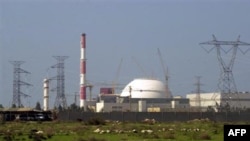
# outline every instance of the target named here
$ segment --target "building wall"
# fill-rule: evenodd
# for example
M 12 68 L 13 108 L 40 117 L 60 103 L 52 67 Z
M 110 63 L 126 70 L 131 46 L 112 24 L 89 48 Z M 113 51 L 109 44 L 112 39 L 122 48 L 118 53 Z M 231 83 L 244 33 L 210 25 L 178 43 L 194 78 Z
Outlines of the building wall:
M 96 103 L 96 112 L 112 112 L 117 111 L 115 112 L 120 111 L 125 111 L 123 112 L 128 111 L 129 111 L 130 107 L 130 104 L 128 103 L 106 103 L 102 101 L 98 103 Z M 132 105 L 131 106 L 132 108 Z M 133 106 L 134 108 L 134 105 Z
M 146 101 L 142 100 L 141 100 L 139 101 L 138 102 L 138 112 L 143 112 L 147 111 L 147 107 L 146 104 L 147 106 Z
M 167 102 L 162 101 L 160 102 L 156 100 L 155 102 L 150 102 L 144 99 L 145 100 L 137 100 L 139 101 L 134 100 L 133 102 L 119 103 L 111 103 L 103 101 L 100 102 L 96 104 L 96 112 L 111 112 L 118 111 L 125 112 L 129 111 L 136 112 L 147 112 L 145 111 L 152 112 L 159 112 L 170 111 L 168 110 L 173 109 L 177 108 L 179 109 L 181 108 L 186 109 L 190 108 L 189 103 L 186 99 L 178 99 L 170 100 Z M 141 103 L 139 102 L 143 102 L 143 104 Z M 163 100 L 161 99 L 160 99 L 158 100 Z M 143 106 L 143 107 L 140 106 L 144 105 Z M 174 107 L 173 105 L 174 102 Z M 139 108 L 141 107 L 142 109 Z
M 231 106 L 229 107 L 240 108 L 250 108 L 250 93 L 227 94 L 215 93 L 201 93 L 200 96 L 200 106 L 206 108 L 209 106 L 215 107 L 217 102 L 218 105 L 226 105 L 227 103 Z M 188 94 L 187 93 L 186 98 L 190 99 L 190 106 L 193 107 L 197 107 L 199 102 L 198 97 L 197 99 L 197 94 Z
M 200 106 L 202 107 L 215 106 L 217 102 L 219 105 L 221 101 L 220 99 L 220 95 L 221 97 L 220 93 L 201 93 L 200 96 Z M 186 97 L 187 98 L 190 100 L 190 106 L 193 107 L 198 107 L 199 105 L 199 99 L 197 95 L 198 94 L 187 94 Z

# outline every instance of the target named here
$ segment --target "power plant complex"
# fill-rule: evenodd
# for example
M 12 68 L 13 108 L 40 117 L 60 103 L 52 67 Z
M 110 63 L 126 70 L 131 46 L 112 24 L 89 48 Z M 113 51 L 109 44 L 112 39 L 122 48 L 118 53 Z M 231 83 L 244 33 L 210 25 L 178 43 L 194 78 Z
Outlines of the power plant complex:
M 200 45 L 214 45 L 211 49 L 206 50 L 208 53 L 215 49 L 217 53 L 217 58 L 219 62 L 221 70 L 221 74 L 218 86 L 218 92 L 202 93 L 200 89 L 200 81 L 197 82 L 197 91 L 186 95 L 186 97 L 178 96 L 172 94 L 168 85 L 168 75 L 165 70 L 165 82 L 151 78 L 136 78 L 130 81 L 123 89 L 120 93 L 116 93 L 113 87 L 104 87 L 100 89 L 100 92 L 95 99 L 86 99 L 87 91 L 88 87 L 92 88 L 93 87 L 86 82 L 87 73 L 86 72 L 86 35 L 84 32 L 80 37 L 80 73 L 79 96 L 79 108 L 85 111 L 100 112 L 157 112 L 180 111 L 184 112 L 187 111 L 206 111 L 211 110 L 215 112 L 226 110 L 233 110 L 246 109 L 250 108 L 250 92 L 238 92 L 233 78 L 232 69 L 237 50 L 241 46 L 250 46 L 250 44 L 240 41 L 239 38 L 235 41 L 218 41 L 214 35 L 212 41 L 200 43 Z M 64 109 L 68 109 L 64 92 L 63 60 L 67 58 L 64 56 L 57 56 L 56 59 L 60 62 L 53 67 L 58 69 L 57 77 L 52 78 L 45 78 L 43 82 L 43 111 L 47 111 L 60 106 Z M 19 88 L 22 84 L 31 85 L 20 80 L 20 73 L 29 73 L 20 68 L 20 65 L 24 62 L 12 62 L 15 68 L 13 86 L 13 102 L 17 107 L 21 107 L 20 95 L 23 95 Z M 58 84 L 56 89 L 57 95 L 54 107 L 49 105 L 50 91 L 50 80 L 56 79 Z M 229 51 L 232 51 L 232 57 L 228 64 L 223 59 L 220 52 L 222 45 L 230 46 Z M 163 63 L 162 58 L 160 58 L 162 65 Z M 158 48 L 158 52 L 160 56 L 160 52 Z

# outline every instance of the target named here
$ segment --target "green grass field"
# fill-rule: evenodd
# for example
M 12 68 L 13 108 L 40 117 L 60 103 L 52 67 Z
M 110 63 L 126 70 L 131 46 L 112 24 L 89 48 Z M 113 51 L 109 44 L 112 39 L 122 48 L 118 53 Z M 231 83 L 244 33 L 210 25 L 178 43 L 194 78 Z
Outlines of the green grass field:
M 88 122 L 65 122 L 61 121 L 43 122 L 22 122 L 24 121 L 5 122 L 0 124 L 0 140 L 3 141 L 223 141 L 223 125 L 227 123 L 214 122 L 207 120 L 196 120 L 185 122 L 170 122 L 166 123 L 154 122 L 142 122 L 138 123 L 122 122 L 109 121 L 109 122 L 98 119 L 93 120 Z M 42 133 L 39 134 L 35 131 L 39 131 Z

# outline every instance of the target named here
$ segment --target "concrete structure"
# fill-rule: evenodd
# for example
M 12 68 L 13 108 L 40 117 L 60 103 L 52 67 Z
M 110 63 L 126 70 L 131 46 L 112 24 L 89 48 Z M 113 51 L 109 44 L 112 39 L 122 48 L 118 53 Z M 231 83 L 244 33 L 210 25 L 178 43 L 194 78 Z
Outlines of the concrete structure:
M 174 109 L 189 109 L 189 100 L 181 97 L 167 98 L 166 92 L 167 93 L 166 85 L 160 81 L 155 79 L 147 79 L 141 78 L 143 79 L 135 79 L 126 85 L 121 94 L 100 94 L 98 98 L 98 100 L 96 104 L 96 112 L 110 112 L 117 111 L 124 112 L 128 111 L 135 112 L 159 112 L 170 111 Z
M 43 86 L 44 90 L 44 99 L 43 106 L 44 104 L 43 109 L 44 111 L 48 111 L 49 107 L 49 80 L 48 79 L 44 79 L 44 84 Z
M 241 92 L 237 93 L 225 94 L 219 92 L 215 92 L 213 93 L 201 93 L 200 96 L 200 101 L 198 101 L 197 96 L 197 94 L 187 94 L 186 97 L 187 98 L 190 100 L 190 105 L 191 107 L 202 108 L 200 109 L 205 110 L 209 107 L 213 107 L 216 111 L 219 110 L 218 107 L 222 107 L 229 106 L 232 110 L 235 109 L 241 109 L 250 108 L 250 93 L 248 92 Z M 200 107 L 197 107 L 199 104 L 196 103 L 200 103 Z
M 135 79 L 128 84 L 126 86 L 123 90 L 121 94 L 121 97 L 141 98 L 167 98 L 167 92 L 166 85 L 160 81 L 155 79 L 146 79 L 143 78 L 139 79 Z
M 96 108 L 95 112 L 112 112 L 117 111 L 124 112 L 128 111 L 133 112 L 158 112 L 181 111 L 185 112 L 198 111 L 208 111 L 212 110 L 216 112 L 225 111 L 238 111 L 239 109 L 243 109 L 250 108 L 250 92 L 244 92 L 228 94 L 224 94 L 216 92 L 212 93 L 187 94 L 185 98 L 179 96 L 175 96 L 167 99 L 165 85 L 161 81 L 153 79 L 141 79 L 135 79 L 126 85 L 121 94 L 100 94 L 97 99 Z
M 101 100 L 101 101 L 96 103 L 96 112 L 112 112 L 116 111 L 125 112 L 131 111 L 132 112 L 160 112 L 173 111 L 174 109 L 178 109 L 178 110 L 182 109 L 182 111 L 188 110 L 189 108 L 189 99 L 183 98 L 154 98 L 148 99 L 150 98 L 145 99 L 137 98 L 125 98 L 119 97 L 117 102 L 109 102 L 105 100 Z

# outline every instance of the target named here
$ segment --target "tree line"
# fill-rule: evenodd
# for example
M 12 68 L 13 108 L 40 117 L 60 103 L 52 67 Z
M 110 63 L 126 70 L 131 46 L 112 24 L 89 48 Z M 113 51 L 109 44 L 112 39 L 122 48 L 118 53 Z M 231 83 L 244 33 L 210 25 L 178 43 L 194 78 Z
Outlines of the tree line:
M 74 103 L 72 104 L 67 108 L 69 109 L 73 109 L 71 110 L 75 109 L 79 109 L 81 108 Z M 40 102 L 37 102 L 34 108 L 36 110 L 42 110 Z M 11 108 L 24 108 L 24 106 L 22 105 L 19 107 L 14 104 L 12 104 Z M 60 110 L 64 110 L 64 108 L 63 107 L 59 105 L 59 107 L 54 107 L 54 109 L 58 109 L 60 112 Z M 0 109 L 3 108 L 5 108 L 1 103 L 0 105 Z

